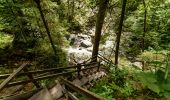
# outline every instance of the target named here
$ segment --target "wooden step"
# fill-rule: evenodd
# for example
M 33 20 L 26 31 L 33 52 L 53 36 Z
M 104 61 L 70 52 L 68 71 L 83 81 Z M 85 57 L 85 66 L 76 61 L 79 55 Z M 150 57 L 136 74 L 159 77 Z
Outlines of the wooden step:
M 53 99 L 50 93 L 46 87 L 39 92 L 35 94 L 30 98 L 27 100 L 53 100 Z
M 56 85 L 48 91 L 50 92 L 50 93 L 53 99 L 53 100 L 57 100 L 58 99 L 62 96 L 63 96 L 63 91 L 64 91 L 62 87 L 58 81 L 56 79 L 55 83 L 56 81 Z

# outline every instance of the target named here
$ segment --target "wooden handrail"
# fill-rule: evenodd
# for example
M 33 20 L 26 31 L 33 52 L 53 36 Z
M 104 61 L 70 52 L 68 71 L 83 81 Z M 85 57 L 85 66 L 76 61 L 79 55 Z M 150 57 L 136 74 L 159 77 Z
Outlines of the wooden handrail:
M 110 62 L 113 62 L 102 55 L 100 54 L 98 54 L 98 57 L 102 58 Z
M 108 63 L 110 63 L 114 65 L 115 64 L 111 61 L 113 60 L 110 60 L 100 54 L 98 54 L 98 57 L 104 61 Z
M 29 62 L 27 62 L 23 64 L 14 72 L 4 81 L 0 84 L 0 91 L 3 90 L 3 89 L 15 76 L 21 71 L 25 68 L 28 63 Z
M 28 83 L 34 81 L 42 80 L 51 78 L 60 76 L 70 74 L 76 72 L 78 72 L 78 70 L 71 70 L 73 71 L 61 72 L 63 73 L 52 74 L 40 77 L 35 77 L 34 79 L 30 80 L 24 80 L 20 81 L 12 82 L 6 85 L 8 86 L 5 87 L 9 87 L 18 85 Z M 94 68 L 97 66 L 91 66 L 93 67 L 89 67 L 81 69 L 81 71 Z
M 97 62 L 91 62 L 93 63 L 86 64 L 74 65 L 76 66 L 65 67 L 53 68 L 41 70 L 31 71 L 19 73 L 16 75 L 22 76 L 32 74 L 38 74 L 46 72 L 50 72 L 59 70 L 63 70 L 67 69 L 76 68 L 81 65 L 82 66 L 87 66 L 95 64 L 97 64 Z M 4 75 L 0 75 L 0 79 L 3 79 L 11 75 L 12 74 L 2 74 Z
M 79 86 L 74 84 L 71 82 L 64 79 L 62 79 L 63 83 L 67 86 L 75 91 L 84 95 L 90 100 L 105 100 L 103 98 L 99 96 L 94 93 L 87 90 Z

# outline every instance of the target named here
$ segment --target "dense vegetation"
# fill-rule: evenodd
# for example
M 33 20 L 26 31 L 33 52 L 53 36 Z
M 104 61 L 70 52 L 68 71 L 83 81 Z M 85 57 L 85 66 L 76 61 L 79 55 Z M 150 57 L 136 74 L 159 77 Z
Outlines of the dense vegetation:
M 29 61 L 38 69 L 62 66 L 66 66 L 71 63 L 68 52 L 65 49 L 73 46 L 74 42 L 79 40 L 70 39 L 72 34 L 76 35 L 79 34 L 83 34 L 89 36 L 93 45 L 92 56 L 96 56 L 99 52 L 109 59 L 115 62 L 115 66 L 106 64 L 108 75 L 101 80 L 94 82 L 94 86 L 90 90 L 106 98 L 106 100 L 121 99 L 166 99 L 170 100 L 170 32 L 170 0 L 95 0 L 1 0 L 0 3 L 0 74 L 12 72 L 13 67 L 25 61 Z M 108 47 L 104 49 L 104 45 L 108 43 L 110 40 L 112 44 Z

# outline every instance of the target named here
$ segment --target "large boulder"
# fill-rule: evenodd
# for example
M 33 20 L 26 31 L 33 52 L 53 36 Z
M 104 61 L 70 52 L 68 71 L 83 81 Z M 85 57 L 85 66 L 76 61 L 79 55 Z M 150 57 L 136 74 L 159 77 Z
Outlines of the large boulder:
M 90 41 L 86 40 L 82 40 L 81 45 L 83 47 L 88 48 L 86 47 L 91 47 L 92 45 L 92 43 Z

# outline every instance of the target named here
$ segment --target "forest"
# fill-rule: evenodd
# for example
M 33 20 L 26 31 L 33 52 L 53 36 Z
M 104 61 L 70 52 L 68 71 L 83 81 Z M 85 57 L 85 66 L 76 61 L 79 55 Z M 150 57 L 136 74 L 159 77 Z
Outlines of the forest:
M 90 59 L 90 63 L 100 62 L 101 70 L 105 73 L 103 77 L 92 81 L 85 86 L 90 91 L 100 96 L 106 100 L 170 100 L 170 0 L 0 0 L 0 85 L 0 98 L 14 93 L 14 95 L 33 90 L 41 86 L 44 87 L 55 82 L 55 79 L 60 80 L 61 77 L 48 79 L 39 80 L 30 82 L 27 84 L 24 83 L 20 89 L 16 91 L 17 86 L 6 88 L 1 91 L 1 87 L 5 78 L 7 78 L 7 74 L 16 72 L 18 67 L 27 61 L 31 65 L 21 73 L 27 73 L 28 70 L 49 70 L 62 67 L 64 68 L 76 65 L 83 64 Z M 19 78 L 14 78 L 11 82 L 24 80 L 28 77 L 18 75 Z M 104 62 L 103 60 L 99 60 L 98 55 L 104 57 L 109 63 Z M 78 100 L 91 100 L 78 95 L 77 94 Z M 57 73 L 56 72 L 47 73 L 40 76 L 43 76 Z M 33 79 L 32 75 L 28 75 L 31 81 Z M 76 77 L 76 75 L 72 73 L 71 78 Z M 80 70 L 78 66 L 76 70 Z M 89 69 L 86 73 L 90 73 Z M 37 73 L 34 74 L 38 77 Z

